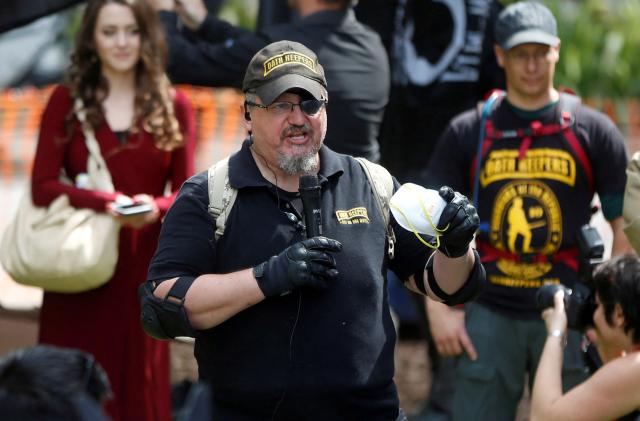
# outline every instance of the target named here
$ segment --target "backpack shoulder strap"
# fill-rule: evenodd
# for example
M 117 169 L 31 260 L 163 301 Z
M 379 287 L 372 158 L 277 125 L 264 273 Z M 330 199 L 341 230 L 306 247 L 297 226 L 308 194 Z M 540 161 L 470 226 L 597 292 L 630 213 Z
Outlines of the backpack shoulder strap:
M 627 178 L 623 204 L 624 230 L 628 239 L 638 254 L 640 254 L 640 152 L 635 152 L 626 170 Z
M 237 195 L 237 189 L 231 187 L 229 183 L 229 156 L 211 166 L 208 170 L 208 191 L 209 201 L 208 212 L 213 217 L 216 222 L 215 240 L 217 241 L 224 233 L 227 217 L 235 202 Z
M 478 199 L 479 181 L 482 162 L 485 153 L 490 147 L 491 139 L 487 140 L 487 125 L 492 123 L 491 116 L 495 109 L 500 103 L 506 95 L 506 91 L 495 89 L 491 93 L 487 100 L 479 103 L 477 108 L 479 119 L 479 134 L 476 149 L 476 153 L 471 163 L 470 172 L 472 191 L 472 195 L 473 205 L 477 207 L 478 203 Z
M 581 97 L 575 94 L 567 92 L 560 92 L 560 107 L 561 111 L 569 112 L 573 117 L 577 114 L 578 107 L 582 104 Z
M 394 250 L 396 238 L 390 223 L 390 200 L 393 194 L 394 186 L 393 179 L 390 173 L 382 166 L 371 162 L 364 158 L 360 157 L 356 157 L 356 159 L 362 167 L 371 186 L 376 202 L 385 222 L 388 244 L 388 255 L 391 260 L 394 256 Z
M 579 139 L 572 127 L 576 126 L 578 111 L 581 101 L 580 97 L 571 93 L 561 92 L 560 97 L 559 104 L 561 116 L 561 122 L 565 120 L 568 121 L 563 130 L 564 137 L 575 154 L 582 168 L 586 175 L 590 191 L 594 192 L 595 188 L 593 172 L 591 162 L 586 151 L 584 143 Z

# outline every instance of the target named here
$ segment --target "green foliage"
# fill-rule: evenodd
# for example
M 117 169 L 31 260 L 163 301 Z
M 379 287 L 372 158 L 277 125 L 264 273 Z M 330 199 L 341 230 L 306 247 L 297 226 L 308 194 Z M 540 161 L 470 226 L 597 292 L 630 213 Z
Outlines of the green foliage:
M 561 40 L 561 57 L 556 72 L 556 84 L 570 87 L 582 96 L 593 98 L 615 98 L 640 96 L 640 75 L 637 71 L 640 67 L 640 0 L 544 0 L 543 2 L 553 11 L 558 21 L 559 33 Z M 513 0 L 504 0 L 503 4 L 511 4 Z
M 258 7 L 259 3 L 258 0 L 231 0 L 226 2 L 220 12 L 219 17 L 235 25 L 251 30 L 255 28 Z

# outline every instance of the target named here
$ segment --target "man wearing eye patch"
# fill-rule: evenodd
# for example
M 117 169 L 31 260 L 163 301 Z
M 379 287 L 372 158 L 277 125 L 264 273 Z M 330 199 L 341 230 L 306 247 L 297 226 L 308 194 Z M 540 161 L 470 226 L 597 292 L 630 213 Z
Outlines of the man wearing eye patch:
M 396 237 L 387 237 L 387 225 L 363 166 L 353 157 L 336 153 L 323 144 L 328 124 L 326 109 L 331 103 L 324 71 L 314 52 L 295 41 L 280 41 L 262 48 L 249 63 L 243 82 L 245 96 L 245 124 L 250 134 L 240 149 L 228 159 L 228 180 L 212 186 L 206 170 L 187 181 L 165 219 L 157 251 L 149 270 L 148 281 L 140 288 L 143 326 L 150 335 L 162 339 L 183 336 L 196 337 L 195 350 L 201 380 L 211 384 L 213 399 L 213 420 L 333 420 L 337 419 L 404 420 L 393 379 L 393 352 L 396 338 L 387 300 L 387 267 L 400 275 L 409 289 L 452 305 L 474 298 L 485 279 L 478 255 L 468 246 L 477 227 L 477 213 L 465 197 L 444 186 L 439 194 L 448 202 L 439 221 L 443 232 L 437 252 L 423 246 L 413 233 L 403 229 L 391 218 L 390 225 Z M 322 218 L 322 236 L 307 237 L 299 190 L 303 175 L 317 175 Z M 216 191 L 236 191 L 235 201 L 214 219 L 209 211 Z M 223 213 L 226 221 L 221 235 L 219 223 Z

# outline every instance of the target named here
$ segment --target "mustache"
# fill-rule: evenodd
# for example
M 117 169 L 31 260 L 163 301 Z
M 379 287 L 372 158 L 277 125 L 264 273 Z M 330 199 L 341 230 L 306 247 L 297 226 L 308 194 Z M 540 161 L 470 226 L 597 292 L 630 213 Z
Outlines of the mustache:
M 281 138 L 284 138 L 288 136 L 294 136 L 303 134 L 308 133 L 312 133 L 313 131 L 309 125 L 305 123 L 305 124 L 297 126 L 289 126 L 284 129 L 281 133 Z

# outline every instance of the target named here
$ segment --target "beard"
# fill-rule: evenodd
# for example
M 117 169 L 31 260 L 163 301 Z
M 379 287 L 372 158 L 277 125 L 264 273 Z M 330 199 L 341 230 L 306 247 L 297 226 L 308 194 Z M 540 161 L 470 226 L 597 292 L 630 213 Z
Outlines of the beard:
M 301 156 L 290 156 L 282 154 L 278 155 L 279 168 L 287 174 L 291 175 L 313 173 L 317 172 L 318 167 L 317 154 L 319 150 L 319 145 Z
M 281 170 L 287 174 L 291 175 L 302 174 L 309 174 L 317 172 L 318 168 L 318 161 L 317 156 L 322 142 L 313 145 L 313 147 L 300 155 L 286 155 L 282 153 L 278 153 L 278 163 Z M 291 126 L 284 130 L 283 131 L 281 137 L 283 138 L 289 135 L 295 135 L 299 133 L 306 133 L 310 138 L 314 138 L 314 131 L 306 124 L 298 127 Z M 306 148 L 307 146 L 302 146 Z

